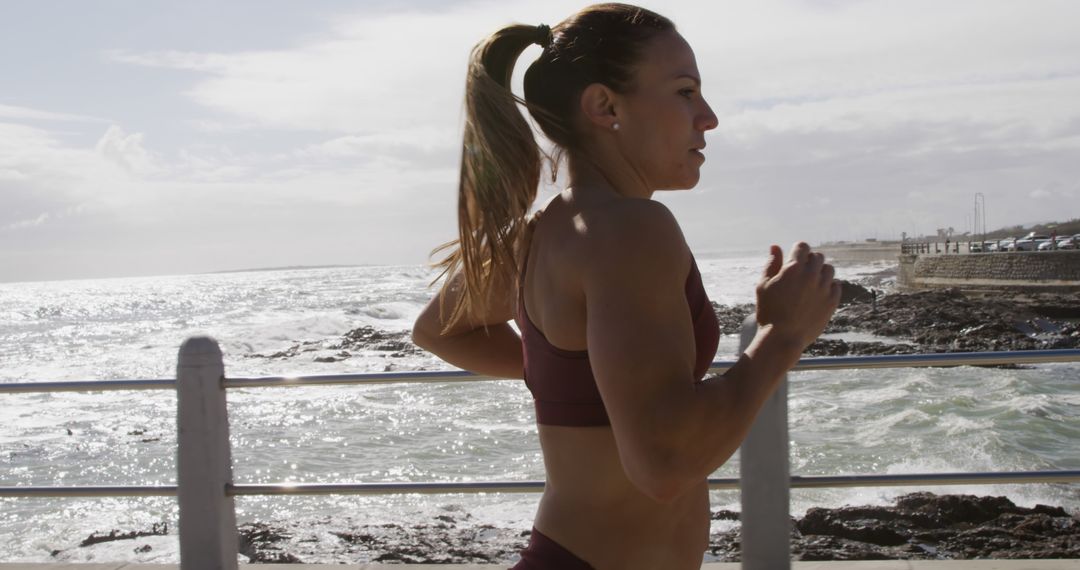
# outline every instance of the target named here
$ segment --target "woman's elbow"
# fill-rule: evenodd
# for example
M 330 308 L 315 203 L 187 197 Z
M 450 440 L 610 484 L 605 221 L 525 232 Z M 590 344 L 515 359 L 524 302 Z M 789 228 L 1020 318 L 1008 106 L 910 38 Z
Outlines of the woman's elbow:
M 438 333 L 430 330 L 430 326 L 426 326 L 423 321 L 419 320 L 414 325 L 411 334 L 411 340 L 413 344 L 420 348 L 431 352 L 434 341 L 438 338 Z
M 653 452 L 651 457 L 632 466 L 626 466 L 627 474 L 630 480 L 645 496 L 660 504 L 670 504 L 680 497 L 700 481 L 680 467 L 680 463 L 671 453 L 659 452 Z

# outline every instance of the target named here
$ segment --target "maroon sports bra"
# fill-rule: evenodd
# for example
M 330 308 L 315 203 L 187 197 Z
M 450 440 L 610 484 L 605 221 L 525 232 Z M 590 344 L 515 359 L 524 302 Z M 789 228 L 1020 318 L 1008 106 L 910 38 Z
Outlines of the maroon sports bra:
M 521 332 L 524 358 L 524 379 L 533 396 L 538 423 L 546 425 L 573 426 L 608 426 L 610 422 L 594 378 L 587 350 L 569 351 L 553 346 L 533 323 L 526 312 L 524 300 L 524 268 L 519 288 L 518 305 L 516 321 Z M 700 272 L 692 255 L 691 270 L 686 280 L 685 291 L 693 322 L 696 350 L 694 380 L 701 380 L 707 371 L 717 350 L 720 335 L 718 321 L 702 284 Z

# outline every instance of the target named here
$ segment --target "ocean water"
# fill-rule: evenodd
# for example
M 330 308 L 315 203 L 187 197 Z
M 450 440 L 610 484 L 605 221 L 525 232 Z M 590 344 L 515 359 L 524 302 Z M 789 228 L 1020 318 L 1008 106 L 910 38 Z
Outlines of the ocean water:
M 352 358 L 330 364 L 314 360 L 339 351 L 321 348 L 285 359 L 264 357 L 305 341 L 328 341 L 364 324 L 394 332 L 407 330 L 429 297 L 430 270 L 417 266 L 312 269 L 33 283 L 0 284 L 0 382 L 173 377 L 178 346 L 188 335 L 209 334 L 221 343 L 229 376 L 304 374 L 446 368 L 428 353 L 395 359 L 380 351 L 352 351 Z M 957 368 L 796 373 L 790 379 L 791 462 L 794 474 L 905 473 L 945 471 L 1080 469 L 1080 394 L 1076 386 L 1080 364 L 1052 364 L 1016 370 Z M 235 481 L 241 483 L 306 482 L 458 481 L 542 479 L 543 471 L 530 396 L 520 381 L 471 384 L 235 389 L 228 394 Z M 175 396 L 169 391 L 0 395 L 0 485 L 166 485 L 175 482 Z M 176 504 L 173 498 L 19 499 L 0 499 L 0 561 L 106 561 L 177 562 Z M 333 532 L 364 524 L 427 524 L 446 513 L 467 524 L 529 529 L 539 495 L 238 497 L 238 520 L 286 525 L 318 553 L 305 561 L 340 562 Z M 706 291 L 719 304 L 750 302 L 764 260 L 757 256 L 699 257 Z M 1074 485 L 932 487 L 930 491 L 1006 495 L 1019 504 L 1049 503 L 1080 511 L 1080 489 Z M 793 514 L 811 507 L 886 503 L 913 487 L 793 491 Z M 155 523 L 169 523 L 171 534 L 81 547 L 79 543 L 93 532 L 148 530 Z M 892 266 L 888 260 L 838 266 L 838 276 L 855 279 Z M 738 494 L 721 491 L 713 495 L 713 508 L 738 509 Z M 738 339 L 723 337 L 717 358 L 733 357 Z M 737 459 L 718 470 L 717 476 L 738 476 Z

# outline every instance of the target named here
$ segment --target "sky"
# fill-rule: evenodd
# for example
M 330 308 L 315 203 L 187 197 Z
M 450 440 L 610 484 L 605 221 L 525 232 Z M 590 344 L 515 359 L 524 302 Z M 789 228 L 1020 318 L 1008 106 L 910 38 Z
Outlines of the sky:
M 187 273 L 290 265 L 426 263 L 432 248 L 456 236 L 456 191 L 465 67 L 471 46 L 508 23 L 555 24 L 584 5 L 563 0 L 423 1 L 266 0 L 161 2 L 25 0 L 0 3 L 0 282 Z M 1072 0 L 746 0 L 670 1 L 643 3 L 671 18 L 696 52 L 705 96 L 719 116 L 719 127 L 708 133 L 701 183 L 691 191 L 656 193 L 674 211 L 695 254 L 766 247 L 772 242 L 892 239 L 953 227 L 960 233 L 971 228 L 976 193 L 983 194 L 988 227 L 1080 218 L 1080 3 Z M 518 62 L 517 91 L 521 73 L 540 51 L 530 47 Z M 545 185 L 541 200 L 558 190 Z

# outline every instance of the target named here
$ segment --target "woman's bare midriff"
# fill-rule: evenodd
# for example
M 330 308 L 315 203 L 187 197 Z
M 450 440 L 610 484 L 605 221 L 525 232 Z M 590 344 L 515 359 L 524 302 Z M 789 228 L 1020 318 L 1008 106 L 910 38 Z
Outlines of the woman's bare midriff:
M 699 569 L 708 542 L 709 512 L 707 485 L 705 481 L 667 504 L 658 503 L 641 492 L 626 476 L 618 455 L 612 430 L 608 427 L 569 427 L 539 425 L 539 432 L 547 474 L 547 483 L 535 522 L 539 530 L 600 570 L 614 569 L 641 570 L 663 568 L 671 570 Z
M 611 428 L 538 425 L 548 480 L 535 521 L 536 528 L 599 570 L 698 570 L 708 541 L 709 513 L 707 486 L 705 480 L 668 504 L 658 503 L 639 490 L 626 476 Z M 543 221 L 530 225 L 529 254 L 524 287 L 527 313 L 549 341 L 564 350 L 586 349 L 584 296 L 580 288 L 581 277 L 598 253 L 590 251 L 591 219 L 602 218 L 603 203 L 587 205 L 573 200 L 567 191 L 551 200 L 543 212 Z

